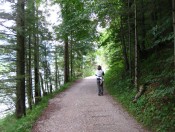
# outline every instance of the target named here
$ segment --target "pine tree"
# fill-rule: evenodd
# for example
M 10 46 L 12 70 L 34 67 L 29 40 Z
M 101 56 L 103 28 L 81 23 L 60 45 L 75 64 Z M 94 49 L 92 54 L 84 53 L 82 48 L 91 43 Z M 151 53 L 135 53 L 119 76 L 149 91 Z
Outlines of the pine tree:
M 16 92 L 16 116 L 17 118 L 21 118 L 24 115 L 26 115 L 25 96 L 25 34 L 25 26 L 24 19 L 25 21 L 24 12 L 25 1 L 23 0 L 18 0 L 17 5 L 17 16 L 16 21 L 17 27 L 17 75 Z

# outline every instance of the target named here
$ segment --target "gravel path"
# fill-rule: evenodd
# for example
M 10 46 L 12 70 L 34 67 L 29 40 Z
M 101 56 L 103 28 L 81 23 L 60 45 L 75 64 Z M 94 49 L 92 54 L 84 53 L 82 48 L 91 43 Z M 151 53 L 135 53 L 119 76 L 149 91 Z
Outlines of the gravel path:
M 129 116 L 127 112 L 123 110 L 123 108 L 116 102 L 104 91 L 104 96 L 97 96 L 97 89 L 95 77 L 89 77 L 78 81 L 69 89 L 53 98 L 49 102 L 48 108 L 44 111 L 42 115 L 38 120 L 33 128 L 33 132 L 148 132 L 142 128 L 133 118 Z

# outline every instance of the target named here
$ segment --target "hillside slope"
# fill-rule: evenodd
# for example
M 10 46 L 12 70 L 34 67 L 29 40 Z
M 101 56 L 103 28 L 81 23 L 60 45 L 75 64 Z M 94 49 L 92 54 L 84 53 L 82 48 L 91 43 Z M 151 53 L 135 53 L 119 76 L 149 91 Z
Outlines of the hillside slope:
M 141 122 L 152 130 L 155 131 L 175 131 L 175 103 L 174 99 L 175 95 L 175 88 L 173 65 L 173 46 L 171 42 L 170 44 L 166 44 L 166 48 L 163 46 L 156 48 L 149 53 L 149 56 L 145 57 L 139 64 L 139 83 L 140 89 L 143 85 L 144 90 L 140 93 L 136 91 L 131 80 L 129 78 L 128 74 L 125 73 L 123 68 L 115 65 L 110 68 L 106 75 L 106 87 L 110 94 L 111 94 L 124 105 L 127 110 L 131 113 Z M 137 100 L 133 100 L 136 94 L 140 94 Z

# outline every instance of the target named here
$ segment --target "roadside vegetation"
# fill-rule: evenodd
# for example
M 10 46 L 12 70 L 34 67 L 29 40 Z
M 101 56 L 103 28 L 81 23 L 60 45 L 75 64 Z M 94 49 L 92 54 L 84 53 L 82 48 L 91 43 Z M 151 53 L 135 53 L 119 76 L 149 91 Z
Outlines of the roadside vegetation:
M 174 90 L 175 82 L 170 78 L 173 76 L 173 72 L 171 71 L 172 67 L 172 53 L 170 52 L 170 48 L 161 50 L 161 54 L 154 53 L 147 58 L 149 59 L 143 60 L 140 69 L 142 69 L 139 86 L 145 83 L 147 83 L 143 92 L 139 98 L 135 102 L 133 101 L 138 92 L 135 87 L 130 78 L 125 72 L 123 66 L 115 65 L 111 66 L 109 71 L 105 74 L 105 83 L 107 90 L 113 97 L 115 99 L 120 102 L 127 111 L 142 124 L 152 131 L 165 132 L 171 132 L 175 130 L 175 111 L 174 94 Z M 148 63 L 153 62 L 155 63 Z
M 175 43 L 174 39 L 175 27 L 175 5 L 174 0 L 169 0 L 165 1 L 161 0 L 157 1 L 158 0 L 139 0 L 128 0 L 126 1 L 120 1 L 121 6 L 117 6 L 118 2 L 114 2 L 112 6 L 106 2 L 106 7 L 110 6 L 110 10 L 108 7 L 103 13 L 110 18 L 110 26 L 99 36 L 99 46 L 103 51 L 102 57 L 107 59 L 103 62 L 107 64 L 109 69 L 105 75 L 105 81 L 106 87 L 110 94 L 117 100 L 140 122 L 152 131 L 165 132 L 171 132 L 175 130 L 175 54 Z
M 51 94 L 49 94 L 43 97 L 41 101 L 40 101 L 38 105 L 33 106 L 32 110 L 28 109 L 27 108 L 26 114 L 27 112 L 27 116 L 23 116 L 22 118 L 18 119 L 16 119 L 15 115 L 9 115 L 3 119 L 0 120 L 0 131 L 3 132 L 31 132 L 32 130 L 32 128 L 35 122 L 38 120 L 42 113 L 48 105 L 49 100 L 56 96 L 55 95 L 59 94 L 65 90 L 69 88 L 69 86 L 73 83 L 71 82 L 69 83 L 67 83 L 64 85 L 58 90 L 57 90 Z

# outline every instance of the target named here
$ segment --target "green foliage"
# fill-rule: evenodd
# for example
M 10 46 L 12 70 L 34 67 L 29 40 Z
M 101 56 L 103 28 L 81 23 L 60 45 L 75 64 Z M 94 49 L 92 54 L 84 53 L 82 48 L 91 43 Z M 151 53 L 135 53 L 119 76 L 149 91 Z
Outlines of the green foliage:
M 138 99 L 137 103 L 133 103 L 132 101 L 135 95 L 136 95 L 136 91 L 134 87 L 131 83 L 131 81 L 125 73 L 122 65 L 120 67 L 115 64 L 109 69 L 105 76 L 105 84 L 107 89 L 112 96 L 122 104 L 127 111 L 132 114 L 135 118 L 149 129 L 153 131 L 166 132 L 170 132 L 175 130 L 175 113 L 174 94 L 175 90 L 174 86 L 175 82 L 173 80 L 173 75 L 171 65 L 173 62 L 172 53 L 166 51 L 170 50 L 168 48 L 160 51 L 162 54 L 157 55 L 157 53 L 150 55 L 148 59 L 143 61 L 141 65 L 141 77 L 140 84 L 149 83 L 146 88 L 146 92 Z M 149 63 L 154 62 L 155 63 Z
M 159 44 L 165 44 L 165 43 L 173 40 L 173 32 L 171 31 L 172 25 L 172 21 L 171 17 L 167 17 L 163 18 L 160 22 L 159 20 L 159 23 L 152 27 L 147 33 L 146 39 L 147 41 L 147 46 L 150 46 L 147 48 L 153 47 Z M 167 33 L 168 32 L 170 33 Z
M 54 2 L 60 5 L 62 18 L 62 23 L 57 27 L 55 27 L 55 31 L 57 32 L 57 38 L 61 40 L 62 41 L 64 40 L 65 36 L 67 36 L 69 40 L 68 42 L 70 46 L 69 47 L 70 55 L 73 63 L 70 62 L 71 64 L 72 71 L 74 75 L 72 76 L 76 76 L 83 77 L 89 75 L 93 74 L 92 73 L 90 69 L 93 69 L 94 58 L 96 58 L 93 56 L 92 58 L 92 54 L 95 52 L 94 47 L 94 40 L 96 37 L 95 32 L 96 24 L 97 23 L 89 19 L 90 13 L 90 9 L 88 8 L 89 4 L 87 1 L 67 0 L 55 0 Z
M 36 121 L 41 115 L 45 108 L 47 107 L 49 99 L 53 98 L 56 94 L 58 94 L 68 88 L 69 88 L 69 86 L 73 83 L 68 83 L 64 85 L 58 90 L 53 93 L 43 97 L 41 102 L 37 105 L 33 106 L 33 109 L 31 110 L 28 109 L 27 112 L 27 116 L 23 117 L 20 119 L 16 119 L 14 115 L 9 115 L 5 118 L 1 120 L 0 121 L 0 131 L 3 132 L 31 132 L 31 130 L 33 126 Z
M 116 41 L 116 40 L 118 36 L 119 38 L 118 33 L 115 32 L 115 28 L 114 30 L 112 27 L 108 29 L 104 32 L 100 34 L 102 35 L 99 37 L 99 47 L 101 47 L 101 54 L 103 54 L 104 59 L 105 57 L 104 61 L 106 61 L 106 64 L 111 65 L 113 65 L 117 63 L 117 65 L 119 65 L 123 63 L 122 60 L 123 62 L 122 49 L 120 45 L 121 44 L 120 41 Z M 99 50 L 98 51 L 99 53 Z
M 0 40 L 4 40 L 5 39 L 5 35 L 1 34 L 0 35 Z
M 94 75 L 95 71 L 91 69 L 93 68 L 91 67 L 86 67 L 86 69 L 83 69 L 83 77 L 86 77 Z

